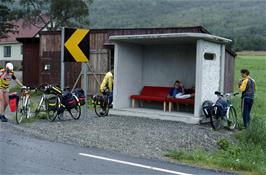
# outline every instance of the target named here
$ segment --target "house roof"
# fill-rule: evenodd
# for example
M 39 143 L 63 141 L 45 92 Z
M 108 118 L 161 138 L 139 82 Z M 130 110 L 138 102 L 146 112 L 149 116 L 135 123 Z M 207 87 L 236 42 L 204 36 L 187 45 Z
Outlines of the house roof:
M 0 40 L 0 44 L 3 43 L 18 43 L 17 38 L 32 38 L 36 36 L 43 28 L 44 27 L 37 27 L 31 24 L 25 24 L 25 21 L 23 19 L 19 19 L 19 20 L 13 22 L 14 26 L 15 26 L 14 29 L 16 32 L 12 33 L 12 32 L 7 33 L 5 38 L 1 38 Z

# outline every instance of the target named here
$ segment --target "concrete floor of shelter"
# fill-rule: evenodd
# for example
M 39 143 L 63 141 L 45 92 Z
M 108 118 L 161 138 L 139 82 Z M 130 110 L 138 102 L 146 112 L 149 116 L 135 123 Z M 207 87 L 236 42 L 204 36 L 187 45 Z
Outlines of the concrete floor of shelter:
M 110 113 L 111 115 L 122 116 L 142 117 L 147 118 L 156 119 L 173 121 L 177 121 L 194 124 L 198 124 L 200 119 L 201 118 L 194 117 L 194 114 L 190 113 L 180 112 L 175 111 L 169 112 L 168 111 L 164 112 L 165 111 L 157 109 L 139 108 L 125 108 L 123 109 L 110 109 Z

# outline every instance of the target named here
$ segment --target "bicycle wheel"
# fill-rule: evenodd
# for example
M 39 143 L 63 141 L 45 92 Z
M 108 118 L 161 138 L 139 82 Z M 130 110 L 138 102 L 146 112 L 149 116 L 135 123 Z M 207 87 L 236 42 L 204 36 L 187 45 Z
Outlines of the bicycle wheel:
M 228 109 L 227 114 L 227 124 L 229 129 L 231 130 L 235 129 L 235 128 L 237 124 L 237 114 L 235 108 L 232 106 L 231 105 Z
M 76 120 L 78 120 L 80 118 L 81 114 L 81 109 L 80 105 L 76 105 L 75 107 L 69 110 L 69 112 L 72 118 Z
M 45 101 L 46 105 L 46 108 L 47 112 L 46 110 L 47 115 L 47 119 L 52 122 L 53 121 L 55 120 L 58 114 L 59 102 L 60 102 L 57 96 L 52 96 L 54 97 L 51 97 Z
M 42 96 L 38 105 L 36 109 L 35 110 L 35 117 L 37 117 L 38 116 L 40 112 L 45 112 L 46 111 L 46 107 L 44 101 L 44 97 Z
M 107 100 L 104 98 L 100 99 L 98 99 L 95 101 L 94 108 L 95 112 L 98 117 L 102 117 L 107 116 L 109 112 L 108 99 Z
M 218 112 L 213 112 L 215 113 L 210 116 L 210 121 L 211 125 L 214 130 L 219 130 L 221 128 L 222 124 L 222 117 L 218 116 L 217 113 Z M 214 108 L 214 111 L 218 111 L 217 110 L 217 107 L 213 107 L 216 108 L 215 110 Z
M 26 118 L 26 113 L 23 106 L 24 97 L 22 98 L 20 98 L 22 99 L 18 101 L 16 112 L 16 123 L 19 124 L 22 122 L 23 118 Z
M 25 109 L 26 115 L 27 120 L 30 116 L 31 111 L 30 104 L 30 97 L 27 97 L 26 100 L 26 101 Z

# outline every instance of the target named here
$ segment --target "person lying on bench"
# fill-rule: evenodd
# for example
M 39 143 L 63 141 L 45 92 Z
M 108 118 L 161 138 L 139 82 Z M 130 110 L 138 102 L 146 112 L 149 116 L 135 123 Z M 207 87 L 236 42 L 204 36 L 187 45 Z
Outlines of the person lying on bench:
M 184 87 L 182 83 L 180 82 L 182 81 L 176 80 L 175 84 L 174 85 L 170 90 L 168 97 L 177 98 L 184 99 L 189 98 L 195 95 L 196 94 L 185 94 Z

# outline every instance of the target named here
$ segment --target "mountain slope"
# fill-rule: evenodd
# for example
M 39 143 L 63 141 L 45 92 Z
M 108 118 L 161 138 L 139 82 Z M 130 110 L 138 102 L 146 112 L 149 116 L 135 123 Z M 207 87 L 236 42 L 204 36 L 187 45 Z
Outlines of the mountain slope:
M 189 0 L 191 1 L 183 0 L 94 0 L 94 1 L 90 9 L 90 28 L 123 28 L 156 27 L 173 27 L 196 26 L 200 25 L 204 27 L 213 34 L 230 38 L 234 40 L 233 46 L 235 50 L 266 50 L 266 0 L 255 0 L 251 1 L 245 0 L 238 0 L 234 1 L 224 0 Z

